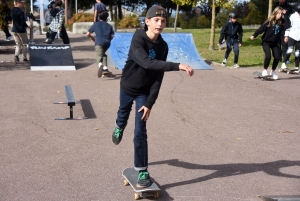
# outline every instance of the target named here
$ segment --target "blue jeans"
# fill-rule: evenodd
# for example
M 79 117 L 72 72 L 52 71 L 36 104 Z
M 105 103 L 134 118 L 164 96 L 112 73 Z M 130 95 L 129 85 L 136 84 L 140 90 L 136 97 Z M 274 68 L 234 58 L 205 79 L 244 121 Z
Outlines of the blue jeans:
M 147 101 L 148 95 L 135 95 L 137 96 L 130 95 L 126 93 L 121 89 L 120 92 L 120 104 L 116 121 L 116 125 L 120 128 L 124 129 L 126 127 L 130 114 L 132 107 L 133 101 L 135 101 L 136 105 L 135 119 L 134 140 L 134 165 L 136 170 L 143 170 L 147 169 L 148 165 L 148 149 L 147 136 L 146 121 L 142 120 L 143 112 L 145 111 L 138 112 L 138 111 L 145 103 Z

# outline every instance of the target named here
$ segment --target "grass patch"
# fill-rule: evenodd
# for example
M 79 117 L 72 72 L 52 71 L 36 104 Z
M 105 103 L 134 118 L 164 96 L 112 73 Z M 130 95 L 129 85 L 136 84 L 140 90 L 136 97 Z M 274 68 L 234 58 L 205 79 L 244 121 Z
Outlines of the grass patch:
M 241 48 L 240 46 L 239 56 L 239 60 L 238 64 L 242 67 L 258 67 L 263 68 L 264 53 L 261 44 L 261 34 L 254 40 L 250 40 L 250 36 L 254 33 L 256 29 L 244 29 L 243 38 L 243 43 Z M 209 45 L 210 35 L 210 29 L 183 29 L 181 30 L 177 30 L 177 32 L 184 33 L 192 33 L 195 45 L 201 57 L 218 63 L 221 63 L 224 57 L 225 50 L 219 50 L 217 45 L 219 38 L 221 29 L 215 29 L 215 46 L 216 50 L 213 51 L 208 49 Z M 233 66 L 234 52 L 232 51 L 229 56 L 227 63 L 228 66 Z M 294 58 L 295 57 L 291 56 L 290 60 L 293 63 L 289 66 L 295 66 L 294 62 Z M 272 59 L 269 67 L 270 69 L 272 64 L 273 60 Z M 281 63 L 278 64 L 281 65 Z

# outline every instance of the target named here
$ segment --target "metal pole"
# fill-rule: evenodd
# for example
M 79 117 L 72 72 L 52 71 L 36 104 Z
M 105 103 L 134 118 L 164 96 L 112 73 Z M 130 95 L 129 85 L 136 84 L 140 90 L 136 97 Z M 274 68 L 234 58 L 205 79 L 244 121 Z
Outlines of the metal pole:
M 65 0 L 65 24 L 67 24 L 67 18 L 68 10 L 67 12 L 68 8 L 68 0 Z
M 31 13 L 33 13 L 33 0 L 30 0 L 30 3 Z
M 76 14 L 78 13 L 77 2 L 77 0 L 75 0 L 75 4 Z
M 41 28 L 44 24 L 44 7 L 43 0 L 40 0 L 40 36 L 42 33 Z

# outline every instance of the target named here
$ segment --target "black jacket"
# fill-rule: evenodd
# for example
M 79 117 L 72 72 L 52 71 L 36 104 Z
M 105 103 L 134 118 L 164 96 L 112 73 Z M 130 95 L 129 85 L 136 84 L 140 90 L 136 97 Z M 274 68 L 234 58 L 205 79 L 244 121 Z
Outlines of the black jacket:
M 165 62 L 168 54 L 168 46 L 161 36 L 160 34 L 158 38 L 155 43 L 146 35 L 146 31 L 142 29 L 137 29 L 132 38 L 130 49 L 129 48 L 128 58 L 122 72 L 121 85 L 121 89 L 127 93 L 133 95 L 148 95 L 148 98 L 144 106 L 151 109 L 157 99 L 165 71 L 179 71 L 179 63 Z
M 219 41 L 219 43 L 220 45 L 225 37 L 226 42 L 227 41 L 231 41 L 231 39 L 237 40 L 238 43 L 242 44 L 243 31 L 242 26 L 239 22 L 236 21 L 235 23 L 229 22 L 226 23 L 223 27 L 221 31 Z
M 290 4 L 286 3 L 282 4 L 284 5 L 279 5 L 279 2 L 278 2 L 274 5 L 273 10 L 277 7 L 279 6 L 285 10 L 286 10 L 286 12 L 283 16 L 282 14 L 282 18 L 287 19 L 288 19 L 293 12 L 293 10 Z
M 279 44 L 280 41 L 280 37 L 281 33 L 285 31 L 285 29 L 284 25 L 279 26 L 277 23 L 277 22 L 269 27 L 267 27 L 268 23 L 269 22 L 266 22 L 260 26 L 255 32 L 253 35 L 256 38 L 259 34 L 263 34 L 262 36 L 262 40 L 263 44 L 264 42 L 275 45 Z M 283 25 L 284 23 L 284 18 L 283 20 Z
M 26 31 L 27 26 L 26 22 L 26 18 L 23 10 L 22 10 L 18 7 L 14 7 L 13 9 L 12 7 L 11 14 L 13 22 L 12 32 L 23 33 L 27 32 Z

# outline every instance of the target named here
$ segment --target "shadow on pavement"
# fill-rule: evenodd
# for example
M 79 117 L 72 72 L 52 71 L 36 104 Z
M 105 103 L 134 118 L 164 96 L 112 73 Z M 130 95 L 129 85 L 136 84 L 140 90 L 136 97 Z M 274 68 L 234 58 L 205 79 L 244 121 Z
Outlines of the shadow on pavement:
M 149 163 L 149 165 L 157 165 L 166 164 L 171 166 L 183 168 L 188 169 L 196 169 L 211 170 L 215 170 L 215 172 L 206 176 L 184 181 L 173 183 L 168 184 L 161 186 L 164 191 L 169 188 L 191 184 L 207 181 L 212 179 L 247 174 L 259 172 L 263 172 L 269 175 L 280 177 L 300 179 L 300 175 L 296 175 L 288 174 L 280 172 L 281 167 L 282 168 L 296 166 L 300 166 L 300 161 L 293 161 L 281 160 L 272 162 L 264 163 L 251 163 L 247 164 L 243 163 L 228 164 L 212 165 L 204 165 L 196 164 L 180 161 L 177 159 L 172 159 L 170 160 L 160 161 Z

